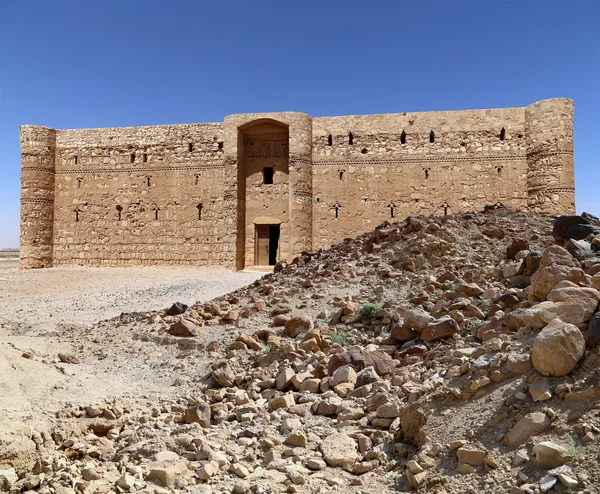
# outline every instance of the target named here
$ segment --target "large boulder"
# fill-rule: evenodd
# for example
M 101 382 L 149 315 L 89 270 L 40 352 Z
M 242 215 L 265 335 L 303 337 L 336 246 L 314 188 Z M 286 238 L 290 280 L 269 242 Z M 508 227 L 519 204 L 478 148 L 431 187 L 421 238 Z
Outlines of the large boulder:
M 412 329 L 420 333 L 426 328 L 428 324 L 435 319 L 428 313 L 422 309 L 418 308 L 419 309 L 411 309 L 406 311 L 404 317 L 404 325 L 408 328 Z
M 592 251 L 592 244 L 584 240 L 576 240 L 570 239 L 564 243 L 564 247 L 577 259 L 581 261 L 585 259 L 588 253 Z
M 536 306 L 545 305 L 545 307 L 539 311 L 539 315 L 542 320 L 547 323 L 557 318 L 569 323 L 577 325 L 589 321 L 596 310 L 600 299 L 600 292 L 594 288 L 580 287 L 568 281 L 564 281 L 557 284 L 550 292 L 547 297 L 548 301 L 553 302 L 550 306 L 545 302 Z
M 592 277 L 591 282 L 592 287 L 593 287 L 598 290 L 600 290 L 600 273 L 597 273 Z
M 564 280 L 570 281 L 574 283 L 578 283 L 584 279 L 585 275 L 578 261 L 565 249 L 557 245 L 553 245 L 545 250 L 540 261 L 540 266 L 532 276 L 529 297 L 532 302 L 544 301 L 549 292 L 560 282 Z
M 337 433 L 337 432 L 328 436 L 321 442 L 320 447 L 321 452 L 325 461 L 329 466 L 336 467 L 353 464 L 359 457 L 356 443 L 351 437 L 344 433 Z
M 229 387 L 233 385 L 235 381 L 235 374 L 229 365 L 226 361 L 216 363 L 212 365 L 212 378 L 219 386 L 224 387 Z
M 455 320 L 449 317 L 444 317 L 428 324 L 421 334 L 421 337 L 424 341 L 431 342 L 437 341 L 451 336 L 460 332 L 460 326 Z
M 401 342 L 404 342 L 412 340 L 418 337 L 420 335 L 416 331 L 403 325 L 404 324 L 397 323 L 391 328 L 390 335 L 393 338 Z
M 514 259 L 517 253 L 521 251 L 529 251 L 529 244 L 527 240 L 523 239 L 514 239 L 507 249 L 506 255 L 508 259 Z
M 300 334 L 304 332 L 305 333 L 309 331 L 313 328 L 313 323 L 310 317 L 306 315 L 299 315 L 291 318 L 286 322 L 284 330 L 286 335 L 294 338 Z
M 504 325 L 514 331 L 518 331 L 521 327 L 529 326 L 535 329 L 541 329 L 547 324 L 540 316 L 540 312 L 545 309 L 555 306 L 554 302 L 549 302 L 545 301 L 528 308 L 518 308 L 508 314 L 504 318 Z
M 541 373 L 559 377 L 569 374 L 576 366 L 585 353 L 585 343 L 583 335 L 579 329 L 574 325 L 555 319 L 548 324 L 534 339 L 532 347 L 532 362 L 534 367 Z
M 593 288 L 585 287 L 580 287 L 573 283 L 565 280 L 564 282 L 558 283 L 552 291 L 548 293 L 547 300 L 554 302 L 566 302 L 583 306 L 586 310 L 590 312 L 590 316 L 597 309 L 600 298 L 600 291 Z
M 553 237 L 558 241 L 569 239 L 581 240 L 586 238 L 588 235 L 593 234 L 595 235 L 600 233 L 600 228 L 591 224 L 589 220 L 581 216 L 575 215 L 568 216 L 559 216 L 555 221 L 553 228 Z
M 515 425 L 505 436 L 502 442 L 506 447 L 515 447 L 526 442 L 529 438 L 542 432 L 550 426 L 551 422 L 548 416 L 543 412 L 534 412 L 526 415 L 518 421 Z
M 572 456 L 566 448 L 557 444 L 548 441 L 544 441 L 535 445 L 533 448 L 535 455 L 535 465 L 540 468 L 549 469 L 558 467 L 566 463 L 572 459 Z
M 329 375 L 333 375 L 336 369 L 345 365 L 351 365 L 357 372 L 367 367 L 373 367 L 379 376 L 391 374 L 395 371 L 395 361 L 386 353 L 381 351 L 351 350 L 352 351 L 342 352 L 332 355 L 328 363 L 327 371 Z
M 542 253 L 538 251 L 531 251 L 524 260 L 525 264 L 524 274 L 528 276 L 532 276 L 536 272 L 540 265 Z
M 586 337 L 586 345 L 590 348 L 592 348 L 600 346 L 600 312 L 597 312 L 591 319 L 588 326 L 588 331 Z
M 191 337 L 200 335 L 200 330 L 196 322 L 190 319 L 186 318 L 182 318 L 174 323 L 171 327 L 169 331 L 170 334 L 176 336 Z
M 167 317 L 168 316 L 174 316 L 182 314 L 187 311 L 188 307 L 187 305 L 180 302 L 175 302 L 166 312 Z

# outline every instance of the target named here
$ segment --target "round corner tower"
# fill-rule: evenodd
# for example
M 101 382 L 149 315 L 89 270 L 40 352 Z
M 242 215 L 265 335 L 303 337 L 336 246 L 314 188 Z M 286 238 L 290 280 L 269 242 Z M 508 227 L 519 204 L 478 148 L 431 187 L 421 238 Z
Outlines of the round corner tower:
M 55 166 L 56 130 L 38 126 L 20 126 L 20 135 L 22 162 L 21 189 L 20 268 L 42 268 L 52 266 L 53 258 L 53 241 Z
M 526 108 L 525 120 L 528 168 L 527 177 L 528 207 L 532 211 L 540 213 L 558 215 L 575 213 L 574 163 L 573 156 L 573 127 L 574 105 L 572 100 L 567 98 L 557 98 L 536 102 Z

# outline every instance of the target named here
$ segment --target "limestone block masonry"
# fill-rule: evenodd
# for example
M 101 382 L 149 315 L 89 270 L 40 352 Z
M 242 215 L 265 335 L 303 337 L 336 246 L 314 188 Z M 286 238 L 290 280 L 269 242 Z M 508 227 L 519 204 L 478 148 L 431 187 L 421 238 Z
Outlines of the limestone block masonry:
M 230 115 L 221 123 L 170 125 L 129 128 L 58 130 L 30 125 L 20 127 L 22 158 L 21 224 L 21 267 L 36 268 L 64 265 L 132 265 L 149 264 L 220 265 L 237 269 L 289 260 L 301 252 L 320 249 L 373 228 L 386 220 L 399 220 L 409 215 L 452 214 L 475 210 L 498 203 L 512 208 L 551 214 L 574 214 L 573 101 L 562 98 L 541 101 L 524 108 L 328 117 L 315 118 L 296 112 Z

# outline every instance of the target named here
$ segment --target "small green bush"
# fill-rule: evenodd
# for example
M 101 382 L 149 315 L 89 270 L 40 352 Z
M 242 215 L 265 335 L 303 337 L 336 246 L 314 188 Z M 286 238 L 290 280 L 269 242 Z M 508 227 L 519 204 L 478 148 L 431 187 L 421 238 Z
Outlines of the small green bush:
M 333 342 L 338 344 L 342 346 L 348 346 L 347 335 L 345 332 L 338 332 L 340 333 L 335 333 L 331 334 L 331 338 Z
M 491 307 L 493 303 L 491 299 L 482 299 L 478 305 L 481 311 L 485 314 L 488 312 Z
M 571 440 L 571 443 L 567 448 L 569 455 L 573 457 L 573 459 L 578 460 L 584 457 L 586 452 L 586 448 L 584 446 L 575 444 L 575 442 Z
M 466 321 L 465 327 L 467 330 L 471 330 L 481 323 L 481 321 L 479 319 L 475 318 L 471 318 Z
M 382 307 L 382 304 L 376 303 L 366 303 L 360 308 L 359 313 L 361 320 L 364 322 L 371 320 L 375 315 Z
M 595 257 L 596 253 L 591 249 L 581 249 L 581 251 L 580 251 L 583 257 L 587 259 L 588 258 Z

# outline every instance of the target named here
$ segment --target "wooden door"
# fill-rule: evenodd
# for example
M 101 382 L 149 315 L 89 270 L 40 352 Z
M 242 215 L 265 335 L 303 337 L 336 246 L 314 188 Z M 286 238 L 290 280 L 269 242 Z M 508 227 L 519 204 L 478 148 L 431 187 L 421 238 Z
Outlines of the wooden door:
M 269 230 L 269 225 L 256 225 L 255 250 L 255 265 L 262 266 L 269 266 L 269 245 L 270 241 Z

